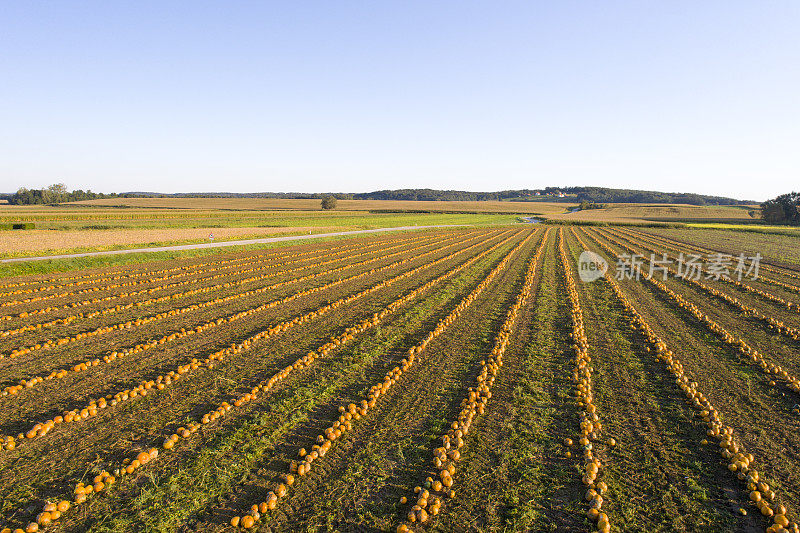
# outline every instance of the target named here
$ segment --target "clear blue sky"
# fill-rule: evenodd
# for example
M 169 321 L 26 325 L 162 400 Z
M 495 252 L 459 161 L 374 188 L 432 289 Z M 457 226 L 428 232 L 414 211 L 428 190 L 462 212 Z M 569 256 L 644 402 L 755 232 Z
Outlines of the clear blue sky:
M 18 0 L 0 4 L 0 192 L 64 181 L 70 187 L 105 191 L 352 191 L 421 187 L 484 190 L 589 185 L 713 194 L 760 200 L 800 187 L 800 1 L 461 1 L 187 2 L 39 1 Z

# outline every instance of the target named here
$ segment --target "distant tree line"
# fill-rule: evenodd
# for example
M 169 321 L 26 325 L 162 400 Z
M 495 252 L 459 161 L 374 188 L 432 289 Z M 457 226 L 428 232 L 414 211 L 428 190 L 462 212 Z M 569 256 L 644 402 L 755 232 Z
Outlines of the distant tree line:
M 23 204 L 43 204 L 101 198 L 125 197 L 178 198 L 256 198 L 321 199 L 332 197 L 338 200 L 400 200 L 423 201 L 555 201 L 569 203 L 603 204 L 608 203 L 630 203 L 710 205 L 747 205 L 755 202 L 737 200 L 732 198 L 685 193 L 675 193 L 595 187 L 547 187 L 540 189 L 525 189 L 482 192 L 452 190 L 414 189 L 382 190 L 364 193 L 301 193 L 297 192 L 279 193 L 267 192 L 245 193 L 212 192 L 206 193 L 178 193 L 168 194 L 152 192 L 133 192 L 105 194 L 79 190 L 68 192 L 63 184 L 56 184 L 44 189 L 21 189 L 16 193 L 6 197 L 10 203 Z
M 125 197 L 130 195 L 113 193 L 109 194 L 97 193 L 91 191 L 75 190 L 70 192 L 64 184 L 60 183 L 51 185 L 43 189 L 35 189 L 21 188 L 15 193 L 6 197 L 9 203 L 15 205 L 51 204 L 76 201 L 106 198 Z
M 742 201 L 731 198 L 690 193 L 668 193 L 653 191 L 618 189 L 595 187 L 571 187 L 562 189 L 566 193 L 576 194 L 577 200 L 599 203 L 641 203 L 664 204 L 685 204 L 702 206 L 707 205 L 746 205 L 754 202 Z
M 781 195 L 773 199 L 765 201 L 761 205 L 761 213 L 762 217 L 767 224 L 784 225 L 800 225 L 800 193 L 793 192 L 787 194 Z
M 655 203 L 660 204 L 669 203 L 699 205 L 746 205 L 754 202 L 736 200 L 732 198 L 685 193 L 668 193 L 649 191 L 603 188 L 599 187 L 547 187 L 542 189 L 507 190 L 495 192 L 476 192 L 449 190 L 416 189 L 385 190 L 366 193 L 359 193 L 352 195 L 356 199 L 388 200 L 455 201 L 493 201 L 508 200 L 522 201 L 539 200 L 558 201 L 572 203 L 585 201 L 591 204 L 612 203 Z M 571 195 L 563 198 L 558 197 L 559 192 Z
M 383 190 L 366 193 L 357 193 L 353 195 L 355 199 L 363 200 L 428 201 L 494 201 L 523 196 L 528 196 L 533 195 L 533 191 L 470 192 L 468 191 L 446 190 L 422 189 L 400 189 L 398 190 Z
M 382 190 L 364 193 L 299 193 L 295 192 L 281 193 L 264 192 L 254 193 L 228 193 L 224 192 L 204 193 L 184 193 L 164 194 L 148 192 L 138 192 L 124 193 L 125 196 L 154 197 L 261 198 L 315 199 L 320 200 L 331 196 L 339 200 L 384 200 L 407 201 L 553 201 L 571 203 L 586 201 L 590 204 L 617 203 L 653 203 L 660 204 L 669 203 L 699 205 L 744 205 L 756 203 L 751 201 L 741 201 L 732 198 L 685 193 L 674 193 L 593 187 L 546 187 L 539 189 L 525 189 L 482 192 L 451 190 L 417 189 Z M 561 192 L 569 196 L 560 197 Z
M 138 192 L 131 192 L 123 193 L 124 196 L 129 197 L 164 198 L 258 198 L 281 199 L 323 199 L 329 197 L 333 197 L 339 200 L 345 200 L 354 199 L 355 194 L 349 193 L 333 193 L 329 192 L 321 193 L 308 193 L 290 192 L 286 193 L 274 192 L 237 193 L 225 192 L 191 193 L 170 193 Z

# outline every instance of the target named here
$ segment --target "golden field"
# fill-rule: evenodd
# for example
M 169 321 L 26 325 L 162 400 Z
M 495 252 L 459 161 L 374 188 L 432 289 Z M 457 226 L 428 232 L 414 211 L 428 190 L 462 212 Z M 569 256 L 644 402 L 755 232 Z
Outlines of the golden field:
M 12 255 L 46 251 L 56 251 L 89 248 L 95 250 L 137 246 L 149 246 L 207 240 L 212 232 L 216 241 L 238 239 L 261 238 L 281 235 L 313 232 L 317 233 L 339 231 L 340 227 L 314 226 L 316 227 L 287 227 L 265 228 L 243 227 L 202 228 L 124 229 L 98 230 L 72 230 L 54 231 L 48 230 L 4 231 L 0 232 L 0 254 Z
M 436 211 L 442 212 L 455 211 L 498 213 L 545 214 L 564 212 L 574 204 L 554 202 L 460 201 L 395 201 L 373 200 L 338 200 L 336 211 L 407 210 Z M 312 199 L 271 199 L 249 198 L 118 198 L 75 202 L 69 205 L 116 206 L 125 206 L 143 208 L 252 210 L 320 210 L 320 200 Z

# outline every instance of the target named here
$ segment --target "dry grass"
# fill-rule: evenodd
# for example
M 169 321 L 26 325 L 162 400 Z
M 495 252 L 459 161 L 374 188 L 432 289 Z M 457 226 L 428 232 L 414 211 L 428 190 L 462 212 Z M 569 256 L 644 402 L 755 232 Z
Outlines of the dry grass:
M 310 231 L 317 233 L 342 230 L 337 226 L 328 227 L 319 227 L 285 227 L 267 228 L 237 227 L 226 228 L 183 228 L 104 230 L 58 231 L 38 230 L 16 231 L 0 231 L 0 254 L 26 254 L 37 252 L 91 248 L 103 248 L 136 245 L 145 245 L 208 239 L 210 233 L 214 234 L 215 240 L 229 240 L 235 238 L 257 238 L 289 233 L 306 233 Z

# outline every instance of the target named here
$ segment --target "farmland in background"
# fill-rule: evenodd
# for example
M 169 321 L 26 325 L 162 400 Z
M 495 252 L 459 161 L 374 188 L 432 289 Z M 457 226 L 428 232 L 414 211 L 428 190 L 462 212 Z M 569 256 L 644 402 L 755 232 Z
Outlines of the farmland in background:
M 54 254 L 206 242 L 212 232 L 216 241 L 288 235 L 419 225 L 490 225 L 520 223 L 523 217 L 564 222 L 653 224 L 736 223 L 745 229 L 773 231 L 758 223 L 756 206 L 712 206 L 611 204 L 603 208 L 573 212 L 577 204 L 542 200 L 522 202 L 505 201 L 463 202 L 352 200 L 339 200 L 335 211 L 320 210 L 319 200 L 236 198 L 117 198 L 63 204 L 56 206 L 0 206 L 0 224 L 32 223 L 36 228 L 25 230 L 0 230 L 0 257 Z
M 360 210 L 348 209 L 346 201 L 340 201 L 335 211 L 321 211 L 318 200 L 202 199 L 146 199 L 113 199 L 115 208 L 90 206 L 80 202 L 55 206 L 0 206 L 0 223 L 27 222 L 35 224 L 35 230 L 0 230 L 0 257 L 42 255 L 207 242 L 210 234 L 218 241 L 380 228 L 427 225 L 489 225 L 517 223 L 520 217 L 513 213 L 513 206 L 502 213 L 498 206 L 507 202 L 409 202 L 387 202 L 373 201 L 358 202 Z M 542 204 L 542 210 L 565 209 L 564 204 L 554 205 Z M 429 207 L 429 212 L 403 212 L 409 209 L 417 210 Z M 381 206 L 378 211 L 367 211 L 374 204 Z M 481 204 L 486 204 L 486 210 L 473 210 Z M 522 203 L 526 208 L 533 203 Z
M 586 210 L 568 213 L 553 213 L 548 218 L 565 221 L 578 222 L 628 223 L 688 223 L 760 224 L 760 206 L 694 206 L 682 204 L 607 204 L 604 208 Z
M 566 211 L 570 204 L 558 202 L 536 201 L 526 202 L 504 201 L 415 201 L 393 200 L 338 200 L 336 209 L 340 211 L 369 211 L 373 210 L 455 212 L 509 213 L 524 213 L 537 214 L 558 213 Z M 321 200 L 313 199 L 208 198 L 118 198 L 77 202 L 70 205 L 114 206 L 147 207 L 182 209 L 286 210 L 319 210 Z

